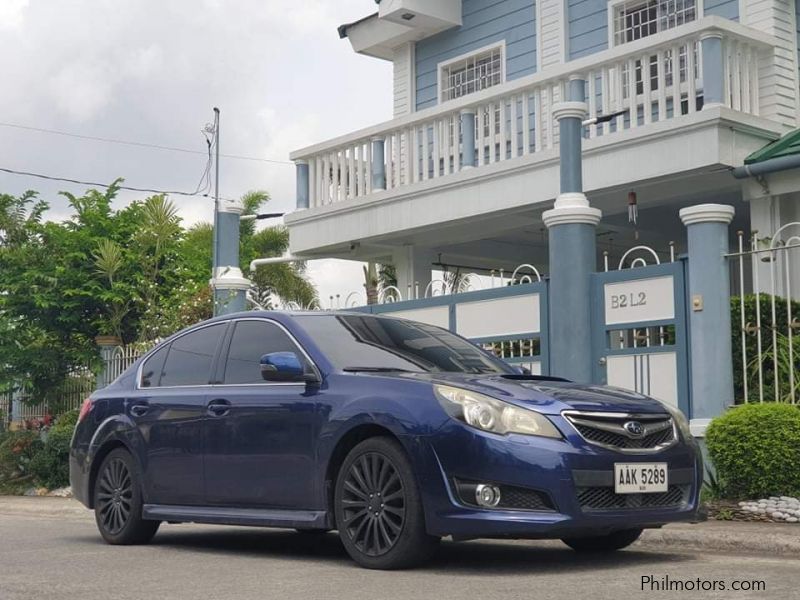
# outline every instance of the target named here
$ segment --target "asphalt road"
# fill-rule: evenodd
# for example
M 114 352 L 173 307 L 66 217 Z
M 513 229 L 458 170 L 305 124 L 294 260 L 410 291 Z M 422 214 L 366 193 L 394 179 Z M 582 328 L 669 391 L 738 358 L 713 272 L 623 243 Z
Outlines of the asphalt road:
M 371 600 L 424 598 L 470 600 L 505 598 L 597 600 L 625 598 L 754 598 L 787 599 L 800 597 L 800 559 L 714 554 L 638 548 L 595 558 L 577 555 L 558 542 L 488 542 L 444 543 L 433 563 L 413 571 L 381 572 L 358 569 L 348 558 L 334 533 L 315 538 L 285 531 L 186 525 L 163 526 L 152 545 L 137 547 L 111 547 L 101 542 L 90 514 L 73 507 L 59 514 L 4 510 L 0 503 L 0 600 L 47 599 L 113 600 L 117 599 L 268 600 L 280 598 Z M 718 591 L 680 592 L 641 590 L 641 577 L 649 575 L 656 579 L 724 581 L 727 587 L 735 580 L 764 580 L 767 591 L 749 592 Z

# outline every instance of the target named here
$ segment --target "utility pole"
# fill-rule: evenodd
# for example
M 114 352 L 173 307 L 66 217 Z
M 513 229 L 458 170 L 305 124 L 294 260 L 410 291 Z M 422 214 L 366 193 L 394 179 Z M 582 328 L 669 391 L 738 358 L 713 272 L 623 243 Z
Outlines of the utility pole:
M 246 307 L 246 293 L 252 283 L 244 277 L 239 266 L 240 220 L 244 208 L 239 200 L 229 200 L 221 201 L 219 193 L 220 155 L 219 149 L 220 127 L 220 110 L 215 106 L 215 191 L 214 198 L 215 206 L 213 240 L 213 266 L 211 283 L 214 299 L 214 316 L 244 311 Z

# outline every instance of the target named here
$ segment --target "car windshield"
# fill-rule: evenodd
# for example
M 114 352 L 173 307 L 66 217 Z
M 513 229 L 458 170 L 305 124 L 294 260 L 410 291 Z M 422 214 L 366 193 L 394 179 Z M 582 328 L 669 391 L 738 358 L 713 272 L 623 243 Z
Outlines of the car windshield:
M 394 318 L 385 318 L 368 315 L 330 315 L 304 315 L 296 317 L 298 321 L 336 368 L 348 371 L 390 372 L 395 371 L 424 372 L 500 373 L 513 372 L 501 361 L 490 356 L 466 340 L 438 327 Z

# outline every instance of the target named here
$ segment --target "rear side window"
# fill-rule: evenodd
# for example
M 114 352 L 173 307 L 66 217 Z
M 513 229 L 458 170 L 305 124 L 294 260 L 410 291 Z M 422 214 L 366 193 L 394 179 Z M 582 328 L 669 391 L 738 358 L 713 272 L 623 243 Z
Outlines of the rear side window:
M 165 345 L 152 354 L 143 364 L 141 371 L 140 388 L 159 387 L 162 373 L 169 346 Z
M 160 387 L 196 385 L 204 385 L 209 383 L 212 363 L 219 342 L 225 331 L 226 324 L 220 323 L 197 330 L 182 336 L 173 341 L 170 346 L 166 358 L 160 382 Z
M 295 352 L 303 360 L 303 356 L 298 347 L 288 335 L 278 326 L 264 321 L 245 321 L 237 322 L 232 336 L 225 367 L 224 384 L 249 384 L 264 383 L 261 373 L 260 360 L 264 354 L 276 352 Z

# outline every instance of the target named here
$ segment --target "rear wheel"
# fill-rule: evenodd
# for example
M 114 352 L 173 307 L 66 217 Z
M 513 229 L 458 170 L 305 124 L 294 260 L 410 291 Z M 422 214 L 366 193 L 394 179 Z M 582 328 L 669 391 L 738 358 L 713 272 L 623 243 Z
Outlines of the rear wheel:
M 366 440 L 355 447 L 347 456 L 338 474 L 334 498 L 336 521 L 340 537 L 350 556 L 361 566 L 376 569 L 397 569 L 410 567 L 429 558 L 435 550 L 439 538 L 426 534 L 423 508 L 410 462 L 397 442 L 384 436 Z
M 642 529 L 628 529 L 601 536 L 596 536 L 576 538 L 566 538 L 561 540 L 574 550 L 580 552 L 606 552 L 620 550 L 630 545 L 638 539 L 642 533 Z
M 125 545 L 148 543 L 159 529 L 160 521 L 143 520 L 142 515 L 143 504 L 141 490 L 141 482 L 137 466 L 131 455 L 125 450 L 121 448 L 112 451 L 104 460 L 100 467 L 95 484 L 94 500 L 96 523 L 103 539 L 110 544 Z

